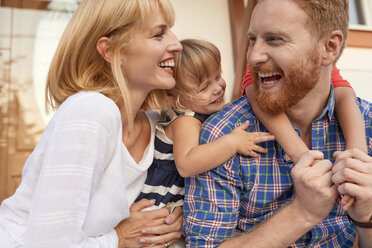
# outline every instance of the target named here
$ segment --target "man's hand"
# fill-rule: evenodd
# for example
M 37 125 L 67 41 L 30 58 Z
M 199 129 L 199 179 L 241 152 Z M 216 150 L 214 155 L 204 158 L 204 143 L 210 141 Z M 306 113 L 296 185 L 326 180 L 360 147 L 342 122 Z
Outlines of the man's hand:
M 352 219 L 361 222 L 369 222 L 372 215 L 372 157 L 363 152 L 358 149 L 352 149 L 341 152 L 335 152 L 333 155 L 336 160 L 333 170 L 333 174 L 332 181 L 335 183 L 340 194 L 347 194 L 356 198 L 354 203 L 347 212 Z
M 332 209 L 338 194 L 335 186 L 332 181 L 332 163 L 328 160 L 322 160 L 324 158 L 323 154 L 318 151 L 308 151 L 303 154 L 292 170 L 291 174 L 295 185 L 295 196 L 293 202 L 301 208 L 309 223 L 315 225 L 324 219 Z M 321 160 L 317 163 L 313 165 L 312 164 L 314 160 Z

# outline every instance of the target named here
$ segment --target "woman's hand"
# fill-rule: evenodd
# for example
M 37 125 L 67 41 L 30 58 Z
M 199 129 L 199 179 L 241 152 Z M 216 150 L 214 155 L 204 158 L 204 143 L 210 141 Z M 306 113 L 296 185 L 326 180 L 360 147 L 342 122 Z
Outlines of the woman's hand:
M 142 231 L 143 234 L 150 235 L 144 237 L 140 239 L 140 242 L 150 248 L 162 248 L 167 247 L 172 244 L 178 241 L 182 236 L 181 230 L 182 228 L 183 219 L 182 215 L 183 207 L 176 207 L 173 212 L 172 212 L 167 216 L 162 224 L 145 228 Z M 164 244 L 169 244 L 167 245 Z
M 161 226 L 165 223 L 167 217 L 169 217 L 169 210 L 166 208 L 150 211 L 141 211 L 144 209 L 153 206 L 156 200 L 143 199 L 131 205 L 130 210 L 130 217 L 122 221 L 115 227 L 119 240 L 119 248 L 130 247 L 143 247 L 149 245 L 139 241 L 144 238 L 149 239 L 157 237 L 156 235 L 151 233 L 145 234 L 141 231 L 146 228 Z

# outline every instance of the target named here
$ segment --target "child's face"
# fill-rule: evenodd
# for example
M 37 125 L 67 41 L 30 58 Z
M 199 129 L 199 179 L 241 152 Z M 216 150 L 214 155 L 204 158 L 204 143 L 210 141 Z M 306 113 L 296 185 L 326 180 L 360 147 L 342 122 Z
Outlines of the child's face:
M 224 107 L 225 103 L 224 96 L 226 86 L 226 82 L 221 76 L 221 72 L 222 71 L 218 70 L 200 84 L 197 80 L 190 80 L 190 85 L 195 93 L 194 98 L 186 96 L 181 96 L 180 99 L 182 105 L 195 112 L 208 115 L 216 112 L 220 110 Z

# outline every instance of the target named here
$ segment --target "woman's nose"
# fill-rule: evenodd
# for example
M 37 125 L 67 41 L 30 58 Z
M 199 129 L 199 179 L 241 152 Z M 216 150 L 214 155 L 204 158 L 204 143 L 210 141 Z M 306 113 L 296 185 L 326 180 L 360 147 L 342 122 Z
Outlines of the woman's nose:
M 169 44 L 168 47 L 169 52 L 173 53 L 178 52 L 180 52 L 182 50 L 182 46 L 180 42 L 172 31 L 169 30 L 170 38 Z

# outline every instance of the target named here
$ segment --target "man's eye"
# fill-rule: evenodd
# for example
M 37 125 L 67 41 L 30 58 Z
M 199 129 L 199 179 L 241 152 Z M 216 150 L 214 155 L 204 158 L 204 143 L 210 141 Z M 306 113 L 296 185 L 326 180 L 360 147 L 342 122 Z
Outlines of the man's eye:
M 256 38 L 254 37 L 249 37 L 249 41 L 250 45 L 252 45 L 256 42 Z
M 279 42 L 283 41 L 283 39 L 279 37 L 271 36 L 272 37 L 267 37 L 267 42 Z

